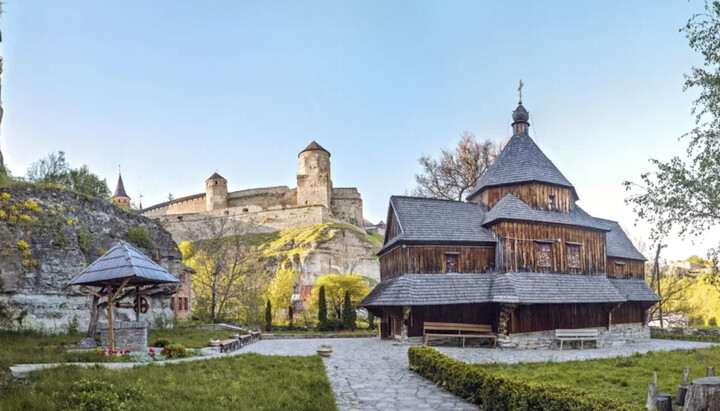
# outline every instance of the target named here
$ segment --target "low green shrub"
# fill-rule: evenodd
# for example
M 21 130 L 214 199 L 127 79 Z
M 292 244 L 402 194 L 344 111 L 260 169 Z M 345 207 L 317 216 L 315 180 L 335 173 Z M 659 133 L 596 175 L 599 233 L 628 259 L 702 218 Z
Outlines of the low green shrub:
M 160 353 L 164 355 L 168 358 L 182 358 L 190 356 L 187 350 L 183 345 L 179 344 L 167 344 Z
M 717 319 L 715 317 L 711 317 L 710 319 L 709 317 L 708 324 L 706 324 L 710 327 L 716 327 L 718 326 Z
M 651 339 L 658 339 L 681 340 L 688 341 L 711 342 L 720 342 L 720 335 L 687 334 L 662 330 L 655 329 L 651 329 Z
M 408 352 L 410 368 L 417 373 L 456 395 L 486 410 L 541 410 L 556 411 L 575 410 L 590 411 L 601 410 L 638 411 L 643 409 L 620 401 L 599 397 L 574 388 L 535 383 L 514 377 L 488 372 L 480 366 L 467 364 L 450 358 L 429 347 L 411 347 Z
M 166 338 L 160 338 L 156 337 L 155 341 L 153 343 L 153 347 L 158 347 L 163 348 L 173 343 L 168 339 Z
M 69 410 L 106 410 L 110 411 L 127 409 L 129 405 L 141 400 L 143 396 L 143 391 L 133 388 L 130 392 L 117 390 L 113 384 L 102 380 L 84 378 L 73 383 L 72 389 L 64 393 L 55 393 L 56 398 Z
M 154 243 L 149 233 L 143 226 L 138 226 L 129 228 L 126 237 L 127 241 L 139 247 L 144 248 L 149 250 L 154 248 Z

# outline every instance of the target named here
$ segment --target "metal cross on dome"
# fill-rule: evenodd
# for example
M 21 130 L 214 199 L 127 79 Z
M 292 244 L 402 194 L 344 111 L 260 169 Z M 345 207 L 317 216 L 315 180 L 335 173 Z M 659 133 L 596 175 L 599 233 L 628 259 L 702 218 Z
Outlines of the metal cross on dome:
M 522 104 L 522 88 L 524 85 L 523 81 L 521 79 L 519 82 L 518 93 L 519 91 L 519 100 L 518 104 Z

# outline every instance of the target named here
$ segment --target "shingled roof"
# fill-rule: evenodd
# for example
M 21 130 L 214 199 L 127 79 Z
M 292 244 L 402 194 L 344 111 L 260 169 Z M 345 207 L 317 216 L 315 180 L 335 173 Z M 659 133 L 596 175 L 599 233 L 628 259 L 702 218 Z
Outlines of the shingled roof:
M 612 257 L 632 259 L 647 261 L 647 259 L 638 251 L 619 224 L 618 222 L 599 218 L 594 218 L 598 223 L 610 231 L 606 235 L 607 256 Z
M 572 189 L 574 196 L 577 197 L 574 187 L 540 149 L 527 133 L 513 135 L 496 160 L 483 175 L 474 189 L 468 194 L 467 199 L 471 199 L 485 188 L 503 185 L 508 185 L 532 182 L 539 182 L 568 187 Z
M 535 273 L 489 273 L 487 274 L 407 274 L 378 284 L 360 305 L 364 307 L 386 306 L 441 305 L 446 304 L 491 303 L 542 304 L 559 303 L 617 303 L 631 301 L 657 301 L 657 295 L 642 281 L 625 279 L 611 280 L 603 275 L 578 275 Z
M 123 181 L 121 175 L 119 175 L 117 184 L 116 189 L 113 195 L 113 198 L 124 197 L 130 198 L 129 197 L 125 190 Z
M 588 214 L 578 206 L 574 205 L 569 213 L 539 210 L 531 207 L 526 203 L 511 194 L 507 194 L 494 205 L 492 209 L 485 214 L 484 225 L 489 225 L 493 223 L 505 220 L 526 221 L 575 226 L 605 231 L 610 231 L 606 224 L 599 222 Z
M 496 239 L 491 230 L 483 227 L 484 211 L 482 207 L 476 204 L 454 201 L 402 196 L 391 196 L 390 201 L 390 211 L 393 212 L 398 221 L 402 231 L 399 235 L 385 244 L 381 252 L 398 242 L 416 242 L 441 244 L 464 243 L 495 243 Z
M 299 153 L 299 155 L 303 153 L 304 152 L 317 150 L 319 151 L 323 151 L 329 154 L 330 156 L 330 152 L 324 148 L 315 141 L 313 140 L 308 146 Z

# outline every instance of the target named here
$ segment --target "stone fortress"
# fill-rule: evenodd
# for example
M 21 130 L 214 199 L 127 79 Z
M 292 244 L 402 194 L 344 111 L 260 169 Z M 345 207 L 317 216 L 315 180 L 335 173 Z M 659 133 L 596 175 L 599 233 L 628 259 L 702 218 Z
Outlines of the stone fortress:
M 331 176 L 330 152 L 314 141 L 298 154 L 297 187 L 279 186 L 229 191 L 227 180 L 216 172 L 205 181 L 205 192 L 179 198 L 142 209 L 141 214 L 150 218 L 159 219 L 177 242 L 200 239 L 191 235 L 201 233 L 210 220 L 217 218 L 230 218 L 247 224 L 253 232 L 271 232 L 326 223 L 347 224 L 365 234 L 365 228 L 361 196 L 357 188 L 333 187 Z M 303 283 L 312 284 L 317 276 L 330 273 L 351 272 L 379 280 L 379 266 L 372 245 L 344 232 L 331 241 L 313 248 L 298 262 L 299 269 L 307 275 Z

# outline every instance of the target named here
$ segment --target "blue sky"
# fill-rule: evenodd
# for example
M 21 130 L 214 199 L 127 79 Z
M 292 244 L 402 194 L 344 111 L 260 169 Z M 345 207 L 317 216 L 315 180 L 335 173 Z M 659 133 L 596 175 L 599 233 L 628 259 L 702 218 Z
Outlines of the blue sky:
M 314 138 L 332 153 L 334 186 L 358 186 L 363 196 L 367 219 L 385 219 L 388 196 L 412 190 L 418 157 L 456 144 L 463 129 L 473 131 L 480 139 L 504 140 L 510 135 L 510 115 L 516 104 L 518 79 L 525 81 L 524 102 L 531 115 L 531 136 L 577 188 L 583 207 L 595 215 L 614 219 L 631 228 L 635 217 L 623 201 L 627 195 L 620 183 L 650 169 L 649 157 L 664 159 L 684 152 L 685 143 L 676 140 L 694 124 L 689 109 L 695 94 L 682 91 L 684 73 L 700 61 L 677 30 L 703 3 L 694 1 L 502 2 L 453 1 L 271 2 L 211 1 L 75 1 L 5 0 L 2 24 L 4 60 L 2 146 L 10 169 L 22 175 L 29 164 L 53 150 L 64 150 L 73 165 L 86 164 L 114 187 L 120 163 L 126 187 L 135 200 L 141 192 L 146 206 L 165 200 L 170 191 L 177 197 L 203 191 L 203 181 L 216 170 L 229 180 L 230 189 L 295 184 L 297 153 Z M 718 235 L 694 243 L 672 239 L 668 259 L 704 251 Z M 631 229 L 633 235 L 645 235 L 646 226 Z

